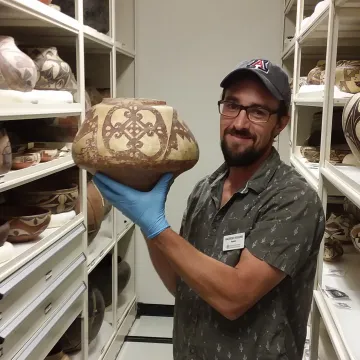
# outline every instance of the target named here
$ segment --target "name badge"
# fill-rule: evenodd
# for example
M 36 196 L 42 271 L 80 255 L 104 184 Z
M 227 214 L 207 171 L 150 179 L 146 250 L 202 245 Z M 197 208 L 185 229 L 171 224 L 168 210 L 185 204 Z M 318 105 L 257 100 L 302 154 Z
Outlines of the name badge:
M 245 233 L 238 233 L 236 234 L 235 234 L 224 236 L 223 241 L 223 251 L 235 250 L 244 248 L 245 237 Z

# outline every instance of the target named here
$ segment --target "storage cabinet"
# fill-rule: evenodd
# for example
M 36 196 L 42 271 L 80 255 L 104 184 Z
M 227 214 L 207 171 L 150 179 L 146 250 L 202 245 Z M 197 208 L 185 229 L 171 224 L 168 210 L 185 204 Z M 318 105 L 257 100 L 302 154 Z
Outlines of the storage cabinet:
M 326 216 L 326 230 L 319 254 L 312 310 L 309 322 L 309 335 L 310 345 L 305 354 L 305 358 L 314 360 L 319 358 L 349 360 L 360 359 L 360 343 L 355 336 L 360 323 L 360 283 L 358 275 L 360 268 L 360 249 L 356 239 L 359 235 L 357 230 L 360 219 L 358 215 L 360 204 L 360 169 L 358 155 L 350 149 L 347 137 L 349 130 L 344 130 L 344 122 L 348 116 L 343 113 L 348 101 L 359 93 L 358 83 L 360 74 L 360 1 L 342 0 L 313 1 L 307 0 L 289 0 L 284 2 L 284 40 L 288 36 L 293 36 L 291 41 L 284 41 L 283 66 L 292 79 L 292 97 L 291 122 L 289 134 L 290 162 L 297 170 L 318 193 L 322 202 Z M 325 354 L 323 346 L 324 338 L 332 352 Z M 358 139 L 360 134 L 353 129 Z
M 121 347 L 126 333 L 135 319 L 136 301 L 134 273 L 135 253 L 135 225 L 121 213 L 105 202 L 106 213 L 94 235 L 88 232 L 96 216 L 96 209 L 89 207 L 88 185 L 92 175 L 75 167 L 71 154 L 72 141 L 89 108 L 106 97 L 133 97 L 135 93 L 135 0 L 114 0 L 96 2 L 95 17 L 89 10 L 89 1 L 83 0 L 66 1 L 54 0 L 49 5 L 37 0 L 0 0 L 0 54 L 3 50 L 1 37 L 13 37 L 18 57 L 27 61 L 9 63 L 17 72 L 19 84 L 22 76 L 32 81 L 31 74 L 25 72 L 23 64 L 35 64 L 37 76 L 32 89 L 26 91 L 6 78 L 9 64 L 0 56 L 0 220 L 7 216 L 4 206 L 12 205 L 24 216 L 25 206 L 34 205 L 43 212 L 36 218 L 22 218 L 22 225 L 13 226 L 4 246 L 0 246 L 0 359 L 46 359 L 47 355 L 63 351 L 72 359 L 114 359 Z M 46 221 L 46 229 L 29 241 L 18 240 L 21 233 L 32 226 L 39 225 L 39 221 Z M 10 167 L 5 170 L 7 151 L 9 147 L 12 155 Z M 47 212 L 48 204 L 55 204 L 56 211 Z M 53 151 L 52 159 L 45 158 L 44 147 L 47 155 Z M 76 191 L 70 189 L 68 183 L 76 187 Z M 7 61 L 12 57 L 7 52 Z M 36 195 L 28 196 L 34 190 Z

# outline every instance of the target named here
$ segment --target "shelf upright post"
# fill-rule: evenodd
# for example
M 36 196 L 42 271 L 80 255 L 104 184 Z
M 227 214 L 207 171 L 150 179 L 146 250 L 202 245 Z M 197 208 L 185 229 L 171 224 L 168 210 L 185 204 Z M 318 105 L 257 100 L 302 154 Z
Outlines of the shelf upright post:
M 112 211 L 112 239 L 114 244 L 114 248 L 112 254 L 112 307 L 113 327 L 113 331 L 116 332 L 117 330 L 117 309 L 118 295 L 117 297 L 118 289 L 117 285 L 118 283 L 118 268 L 117 263 L 118 265 L 117 230 L 117 216 L 114 206 L 111 211 Z M 116 12 L 116 0 L 109 0 L 111 9 L 110 16 L 110 21 L 111 33 L 113 44 L 110 56 L 110 77 L 110 85 L 111 97 L 115 98 L 117 95 L 117 87 L 116 80 L 117 76 L 116 67 L 117 60 L 116 59 L 116 47 L 115 43 L 116 39 L 116 20 L 115 16 Z
M 86 108 L 85 101 L 85 67 L 84 44 L 83 0 L 75 0 L 75 16 L 79 23 L 79 32 L 76 45 L 77 87 L 78 85 L 77 97 L 78 97 L 77 101 L 81 104 L 81 112 L 78 123 L 78 127 L 85 119 Z M 82 354 L 82 360 L 88 360 L 88 291 L 85 291 L 83 297 L 83 308 L 81 316 L 82 320 L 81 332 Z M 84 217 L 84 224 L 87 230 L 87 174 L 85 170 L 79 169 L 79 184 L 80 210 Z M 88 258 L 88 236 L 86 230 L 82 235 L 83 250 Z M 88 277 L 87 264 L 85 261 L 83 269 L 83 278 L 88 290 Z
M 329 160 L 330 154 L 331 137 L 334 100 L 335 75 L 336 66 L 339 24 L 339 20 L 335 10 L 334 0 L 331 0 L 329 6 L 329 12 L 326 57 L 325 82 L 325 87 L 323 109 L 322 120 L 319 169 L 319 184 L 318 193 L 323 205 L 324 211 L 326 217 L 327 201 L 327 193 L 326 182 L 323 177 L 321 170 L 325 165 L 325 161 Z M 313 300 L 313 313 L 310 331 L 310 360 L 318 360 L 318 348 L 320 333 L 320 314 Z M 322 278 L 324 246 L 324 238 L 323 238 L 318 255 L 317 268 L 314 284 L 314 291 L 322 287 Z
M 301 62 L 301 48 L 298 39 L 300 33 L 300 29 L 304 8 L 304 0 L 298 0 L 297 4 L 296 23 L 296 28 L 294 37 L 295 39 L 294 62 L 293 81 L 292 97 L 291 108 L 291 122 L 290 145 L 290 150 L 292 155 L 295 151 L 296 147 L 296 143 L 298 116 L 298 108 L 295 103 L 295 98 L 298 91 L 299 85 L 300 72 Z

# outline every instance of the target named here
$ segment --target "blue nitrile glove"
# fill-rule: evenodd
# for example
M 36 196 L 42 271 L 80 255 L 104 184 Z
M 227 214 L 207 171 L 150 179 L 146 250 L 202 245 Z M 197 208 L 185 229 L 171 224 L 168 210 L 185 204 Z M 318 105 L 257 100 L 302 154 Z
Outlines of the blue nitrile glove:
M 139 226 L 147 238 L 152 239 L 167 228 L 170 227 L 165 217 L 165 204 L 168 191 L 170 187 L 170 182 L 173 177 L 173 174 L 165 174 L 151 191 L 147 192 L 139 191 L 119 183 L 100 173 L 96 173 L 93 178 L 93 181 L 105 198 L 116 208 L 120 211 L 132 221 Z

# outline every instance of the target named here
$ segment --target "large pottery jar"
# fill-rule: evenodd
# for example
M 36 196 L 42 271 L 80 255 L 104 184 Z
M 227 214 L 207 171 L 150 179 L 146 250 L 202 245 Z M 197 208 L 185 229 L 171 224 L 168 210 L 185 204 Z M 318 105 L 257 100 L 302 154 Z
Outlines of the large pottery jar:
M 35 89 L 40 90 L 59 90 L 68 91 L 74 94 L 77 90 L 77 83 L 71 68 L 68 63 L 63 60 L 59 55 L 56 47 L 51 47 L 47 48 L 31 48 L 27 49 L 27 52 L 34 62 L 38 70 L 38 78 L 36 84 Z
M 342 122 L 344 134 L 347 142 L 352 152 L 360 162 L 360 93 L 353 96 L 347 103 L 344 108 Z
M 149 191 L 164 173 L 170 172 L 177 176 L 193 167 L 197 163 L 199 156 L 199 148 L 194 136 L 184 122 L 179 118 L 176 110 L 163 101 L 146 99 L 120 98 L 116 99 L 104 99 L 101 103 L 94 106 L 87 114 L 74 140 L 72 150 L 73 159 L 78 166 L 85 169 L 91 173 L 101 172 L 121 183 L 142 191 Z
M 18 48 L 15 43 L 14 38 L 7 36 L 0 36 L 0 89 L 10 90 L 15 90 L 24 92 L 28 92 L 33 90 L 35 86 L 37 78 L 37 69 L 32 59 Z
M 349 93 L 360 93 L 360 60 L 339 60 L 336 65 L 335 76 L 335 84 L 341 91 Z

